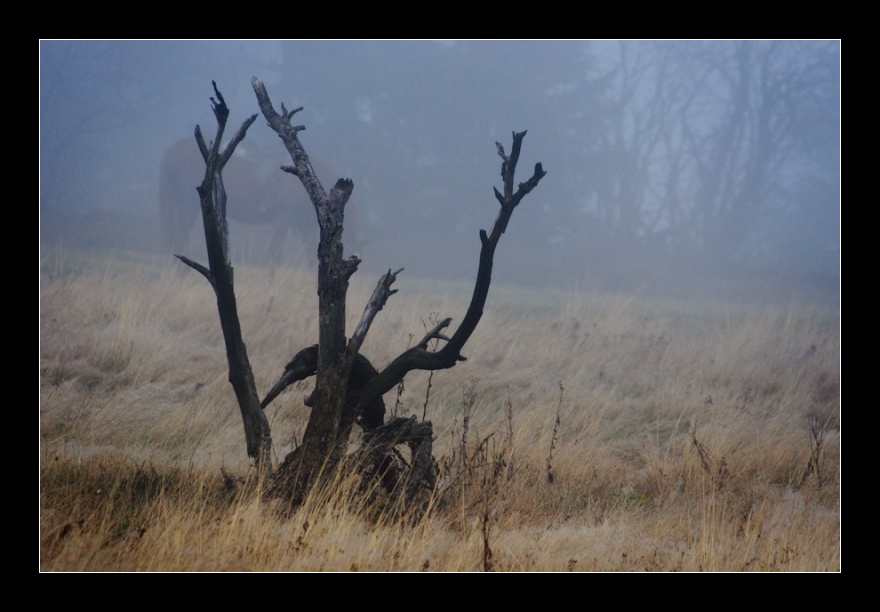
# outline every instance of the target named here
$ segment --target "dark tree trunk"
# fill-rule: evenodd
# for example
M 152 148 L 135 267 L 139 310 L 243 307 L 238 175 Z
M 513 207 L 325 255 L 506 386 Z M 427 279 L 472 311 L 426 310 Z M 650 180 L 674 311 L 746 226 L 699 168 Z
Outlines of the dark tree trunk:
M 328 471 L 332 466 L 326 464 L 335 456 L 335 448 L 345 441 L 339 438 L 348 381 L 355 355 L 348 353 L 345 327 L 346 297 L 350 277 L 356 270 L 360 262 L 355 256 L 344 260 L 342 239 L 345 207 L 354 185 L 349 179 L 339 179 L 328 194 L 322 186 L 297 135 L 304 128 L 291 124 L 291 118 L 300 108 L 288 113 L 282 104 L 282 115 L 276 112 L 261 81 L 255 78 L 253 85 L 261 110 L 269 125 L 283 141 L 295 165 L 285 169 L 300 178 L 316 209 L 320 233 L 318 252 L 318 289 L 319 339 L 317 359 L 316 388 L 311 398 L 312 410 L 301 445 L 296 455 L 296 461 L 285 461 L 285 469 L 295 472 L 286 476 L 287 480 L 305 489 L 322 469 Z
M 182 255 L 176 255 L 179 259 L 205 276 L 214 290 L 227 353 L 229 380 L 233 387 L 244 423 L 248 456 L 254 459 L 261 476 L 271 473 L 271 434 L 268 422 L 259 401 L 252 371 L 241 332 L 234 289 L 234 272 L 228 256 L 228 231 L 226 219 L 226 197 L 222 177 L 223 168 L 257 116 L 253 115 L 244 123 L 223 152 L 219 150 L 229 112 L 215 83 L 214 88 L 217 99 L 212 99 L 214 113 L 218 123 L 217 132 L 210 149 L 206 144 L 198 125 L 195 131 L 195 139 L 205 161 L 206 169 L 203 181 L 197 188 L 200 200 L 209 265 L 208 269 Z

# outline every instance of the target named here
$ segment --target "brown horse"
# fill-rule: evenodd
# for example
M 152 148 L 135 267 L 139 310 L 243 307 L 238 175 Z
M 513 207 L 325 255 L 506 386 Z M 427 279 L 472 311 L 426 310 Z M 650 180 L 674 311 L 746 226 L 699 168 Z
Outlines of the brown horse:
M 283 156 L 270 157 L 242 142 L 224 169 L 223 177 L 227 198 L 227 215 L 229 220 L 249 224 L 268 224 L 271 229 L 267 258 L 271 269 L 279 263 L 287 233 L 291 232 L 303 239 L 317 237 L 317 223 L 314 209 L 301 183 L 293 176 L 278 169 L 284 163 L 290 164 L 290 159 L 284 161 Z M 186 138 L 176 142 L 165 150 L 160 169 L 160 192 L 159 207 L 163 247 L 176 254 L 181 253 L 188 243 L 192 229 L 199 216 L 199 202 L 195 187 L 203 180 L 205 165 L 194 139 Z M 327 164 L 319 160 L 313 160 L 313 165 L 326 189 L 340 176 Z

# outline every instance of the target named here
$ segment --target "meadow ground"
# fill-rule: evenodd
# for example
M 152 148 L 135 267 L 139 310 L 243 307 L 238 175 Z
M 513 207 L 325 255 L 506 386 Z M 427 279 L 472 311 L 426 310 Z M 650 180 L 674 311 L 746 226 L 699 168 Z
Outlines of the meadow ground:
M 55 251 L 42 257 L 40 289 L 40 567 L 41 571 L 840 571 L 840 330 L 838 306 L 798 298 L 747 304 L 493 286 L 483 320 L 464 351 L 468 359 L 449 371 L 410 373 L 403 388 L 386 396 L 387 412 L 432 420 L 441 481 L 430 512 L 420 522 L 401 522 L 363 506 L 349 477 L 287 516 L 260 496 L 246 452 L 239 412 L 227 378 L 226 359 L 213 294 L 204 279 L 181 265 L 120 255 L 112 259 Z M 260 268 L 235 267 L 241 324 L 260 393 L 266 393 L 291 355 L 318 337 L 314 276 L 307 268 L 279 270 L 272 282 Z M 420 337 L 437 317 L 462 318 L 469 298 L 470 284 L 409 279 L 403 274 L 362 349 L 379 368 Z M 302 383 L 282 394 L 267 410 L 278 462 L 301 439 L 308 413 L 302 402 L 311 385 Z M 377 279 L 358 273 L 349 292 L 349 321 L 355 323 Z

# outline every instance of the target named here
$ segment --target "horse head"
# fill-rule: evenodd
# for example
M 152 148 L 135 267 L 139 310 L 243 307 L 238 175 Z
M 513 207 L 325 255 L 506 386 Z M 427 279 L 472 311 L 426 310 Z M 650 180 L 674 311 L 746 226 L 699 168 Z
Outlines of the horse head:
M 268 224 L 271 229 L 267 258 L 271 267 L 279 263 L 287 233 L 294 233 L 300 240 L 317 240 L 317 224 L 314 208 L 304 188 L 297 178 L 279 169 L 285 162 L 283 151 L 271 155 L 262 147 L 245 144 L 240 144 L 223 170 L 223 178 L 227 199 L 227 216 L 230 221 L 248 224 Z M 204 178 L 205 164 L 193 138 L 187 138 L 176 141 L 164 151 L 160 169 L 159 213 L 163 247 L 180 254 L 189 242 L 192 229 L 198 219 L 199 203 L 195 188 Z M 313 158 L 313 166 L 325 188 L 329 190 L 340 175 L 329 164 L 318 158 Z

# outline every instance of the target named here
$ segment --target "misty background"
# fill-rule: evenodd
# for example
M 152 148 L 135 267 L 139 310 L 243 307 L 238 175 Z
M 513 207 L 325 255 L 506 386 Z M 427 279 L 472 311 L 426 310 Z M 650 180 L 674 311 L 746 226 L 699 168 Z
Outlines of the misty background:
M 55 247 L 131 251 L 170 256 L 159 235 L 159 170 L 164 151 L 181 138 L 190 138 L 197 123 L 209 139 L 217 129 L 209 101 L 215 80 L 231 111 L 227 135 L 259 109 L 249 79 L 261 77 L 276 108 L 304 106 L 293 122 L 307 126 L 300 138 L 309 154 L 327 160 L 356 186 L 346 214 L 345 246 L 364 260 L 359 275 L 403 267 L 416 278 L 474 278 L 480 245 L 478 230 L 489 229 L 499 210 L 491 188 L 501 186 L 496 140 L 509 152 L 512 131 L 528 130 L 518 171 L 518 180 L 526 180 L 540 160 L 548 174 L 517 210 L 496 255 L 495 277 L 498 282 L 583 289 L 649 290 L 679 295 L 781 288 L 838 296 L 840 271 L 840 41 L 40 41 L 40 251 Z M 232 223 L 230 240 L 237 261 L 265 262 L 266 229 Z M 290 161 L 280 141 L 259 117 L 245 140 L 271 158 L 274 168 Z M 287 238 L 283 261 L 313 260 L 317 241 L 308 231 Z M 199 224 L 194 226 L 184 253 L 198 258 L 204 253 Z M 192 183 L 191 206 L 198 210 L 197 179 Z

